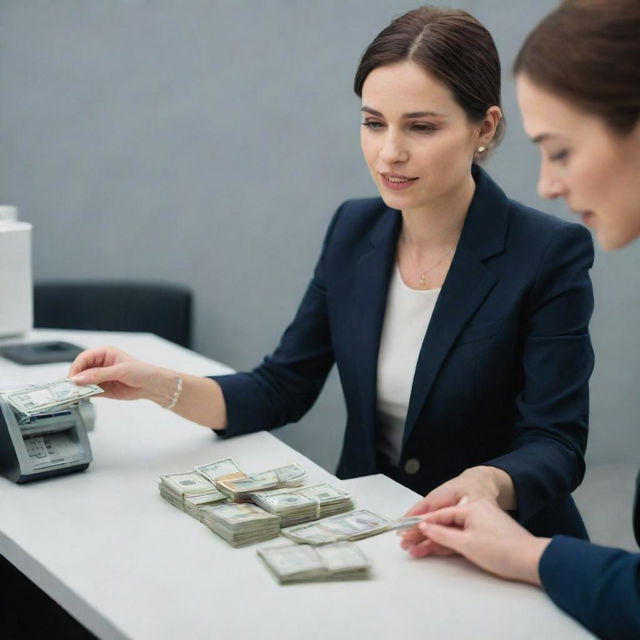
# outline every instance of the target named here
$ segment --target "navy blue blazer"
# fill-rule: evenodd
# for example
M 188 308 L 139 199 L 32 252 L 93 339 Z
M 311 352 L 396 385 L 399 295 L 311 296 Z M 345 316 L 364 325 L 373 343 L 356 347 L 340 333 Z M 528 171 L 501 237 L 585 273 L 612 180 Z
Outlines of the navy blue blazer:
M 610 640 L 640 640 L 640 553 L 630 553 L 619 549 L 609 548 L 562 536 L 555 536 L 541 558 L 539 572 L 544 588 L 555 603 L 600 637 Z M 640 472 L 637 479 L 634 519 L 634 528 L 636 540 L 640 546 Z
M 581 226 L 538 212 L 509 199 L 482 169 L 473 166 L 476 188 L 450 269 L 441 290 L 418 359 L 409 405 L 399 468 L 390 469 L 376 452 L 377 411 L 376 406 L 377 359 L 387 295 L 401 224 L 401 212 L 388 208 L 380 198 L 347 201 L 338 209 L 330 225 L 316 269 L 294 319 L 274 353 L 253 371 L 215 378 L 221 385 L 227 408 L 228 427 L 219 434 L 226 437 L 274 427 L 299 420 L 314 403 L 333 364 L 337 363 L 348 415 L 338 477 L 355 477 L 383 471 L 422 495 L 470 467 L 483 464 L 501 468 L 513 478 L 518 502 L 517 519 L 537 535 L 567 534 L 586 538 L 586 532 L 570 495 L 583 478 L 588 416 L 588 380 L 594 362 L 587 326 L 594 306 L 588 271 L 594 258 L 590 234 Z

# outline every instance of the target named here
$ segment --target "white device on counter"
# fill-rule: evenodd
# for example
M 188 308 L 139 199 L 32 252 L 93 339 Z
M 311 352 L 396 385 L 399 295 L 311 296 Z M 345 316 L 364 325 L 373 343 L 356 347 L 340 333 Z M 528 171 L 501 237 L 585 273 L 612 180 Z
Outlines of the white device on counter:
M 16 208 L 12 206 L 0 206 L 0 337 L 20 335 L 32 330 L 33 321 L 33 294 L 31 260 L 31 240 L 32 224 L 18 221 Z

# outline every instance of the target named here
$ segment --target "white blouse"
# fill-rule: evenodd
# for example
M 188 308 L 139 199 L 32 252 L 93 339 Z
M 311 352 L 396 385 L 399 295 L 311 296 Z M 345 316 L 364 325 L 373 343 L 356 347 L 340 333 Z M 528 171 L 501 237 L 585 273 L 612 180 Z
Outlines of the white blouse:
M 399 269 L 396 263 L 389 289 L 379 351 L 377 370 L 377 406 L 379 422 L 377 437 L 377 449 L 392 465 L 397 466 L 400 458 L 404 428 L 415 371 L 421 347 L 441 289 L 416 290 L 407 286 L 402 279 Z

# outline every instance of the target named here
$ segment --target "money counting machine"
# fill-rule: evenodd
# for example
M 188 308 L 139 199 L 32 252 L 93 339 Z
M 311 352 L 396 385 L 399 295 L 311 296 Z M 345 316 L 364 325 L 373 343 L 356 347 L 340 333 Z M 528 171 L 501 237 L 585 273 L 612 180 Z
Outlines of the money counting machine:
M 51 476 L 85 470 L 93 459 L 87 433 L 93 427 L 94 413 L 90 400 L 83 399 L 74 404 L 59 408 L 53 409 L 51 413 L 42 413 L 28 418 L 13 408 L 4 395 L 0 395 L 0 474 L 17 483 L 22 483 Z

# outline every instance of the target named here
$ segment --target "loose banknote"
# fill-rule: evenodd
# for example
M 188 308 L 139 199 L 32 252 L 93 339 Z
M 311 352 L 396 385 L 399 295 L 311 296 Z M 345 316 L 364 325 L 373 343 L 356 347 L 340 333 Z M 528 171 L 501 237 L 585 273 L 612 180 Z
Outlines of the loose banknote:
M 32 386 L 9 392 L 5 394 L 7 400 L 19 413 L 29 417 L 62 409 L 81 400 L 103 392 L 102 388 L 97 385 L 77 385 L 70 379 L 63 379 L 42 385 Z
M 361 509 L 319 520 L 311 523 L 299 525 L 282 529 L 282 534 L 295 542 L 303 544 L 320 545 L 339 541 L 360 539 L 388 531 L 393 525 L 395 521 L 365 509 Z
M 257 553 L 272 574 L 280 584 L 334 580 L 364 579 L 369 577 L 371 564 L 369 560 L 365 555 L 355 544 L 348 542 L 337 542 L 318 547 L 301 544 L 297 544 L 261 549 Z

